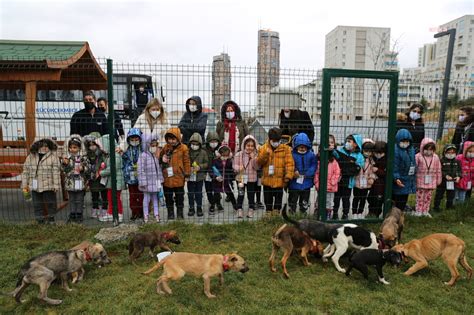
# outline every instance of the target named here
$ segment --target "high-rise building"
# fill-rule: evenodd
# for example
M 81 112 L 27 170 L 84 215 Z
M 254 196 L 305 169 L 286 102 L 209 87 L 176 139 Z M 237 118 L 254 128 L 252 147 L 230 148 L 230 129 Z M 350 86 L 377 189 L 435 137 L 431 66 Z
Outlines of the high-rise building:
M 230 56 L 226 53 L 222 53 L 219 55 L 213 57 L 212 76 L 212 105 L 214 110 L 218 115 L 220 112 L 220 108 L 224 102 L 231 99 L 231 65 Z
M 418 49 L 418 67 L 421 68 L 426 68 L 432 62 L 433 62 L 436 57 L 436 43 L 431 43 L 433 44 L 426 44 L 422 47 Z

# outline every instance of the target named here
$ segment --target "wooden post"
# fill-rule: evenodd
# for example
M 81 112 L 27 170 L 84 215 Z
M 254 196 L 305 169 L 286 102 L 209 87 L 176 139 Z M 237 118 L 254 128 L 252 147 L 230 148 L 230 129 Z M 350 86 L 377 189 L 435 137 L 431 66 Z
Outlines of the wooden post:
M 36 109 L 35 105 L 36 101 L 36 81 L 26 82 L 25 91 L 25 115 L 26 145 L 27 150 L 32 144 L 35 140 L 36 134 L 36 126 L 35 121 Z

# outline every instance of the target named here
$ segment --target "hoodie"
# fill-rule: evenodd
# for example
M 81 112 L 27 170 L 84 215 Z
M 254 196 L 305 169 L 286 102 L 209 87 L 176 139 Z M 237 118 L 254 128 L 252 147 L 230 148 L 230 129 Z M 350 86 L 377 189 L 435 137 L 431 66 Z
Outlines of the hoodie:
M 73 155 L 68 152 L 68 154 L 64 156 L 61 162 L 61 171 L 63 172 L 65 180 L 65 189 L 68 191 L 81 191 L 85 190 L 87 183 L 88 179 L 87 175 L 89 171 L 89 164 L 88 159 L 86 155 L 82 155 L 80 150 L 77 155 Z M 67 151 L 71 143 L 76 143 L 81 149 L 82 145 L 81 137 L 78 135 L 71 135 L 69 139 L 65 142 Z
M 203 110 L 201 98 L 198 96 L 191 96 L 186 102 L 186 113 L 182 117 L 180 121 L 178 126 L 182 134 L 182 143 L 189 145 L 190 137 L 196 132 L 200 134 L 203 139 L 207 124 L 207 114 L 203 113 L 202 108 Z M 196 101 L 197 109 L 194 113 L 189 110 L 189 102 L 192 100 Z
M 411 143 L 413 138 L 411 134 L 408 130 L 404 129 L 400 129 L 396 135 L 396 140 L 394 158 L 394 169 L 393 178 L 394 182 L 392 191 L 394 195 L 405 195 L 412 194 L 416 192 L 416 170 L 415 149 Z M 400 142 L 405 139 L 410 140 L 410 146 L 407 148 L 400 148 Z M 395 182 L 398 178 L 405 187 L 399 187 Z
M 101 178 L 99 173 L 101 166 L 105 161 L 106 155 L 102 148 L 102 143 L 100 139 L 100 134 L 92 134 L 84 137 L 84 142 L 86 156 L 88 160 L 89 167 L 89 171 L 87 175 L 88 181 L 88 185 L 91 192 L 98 192 L 104 190 L 105 187 L 100 183 Z M 92 151 L 88 148 L 94 143 L 97 147 L 97 151 Z
M 443 181 L 447 181 L 446 176 L 449 176 L 453 178 L 453 179 L 457 177 L 461 178 L 461 166 L 460 161 L 455 158 L 454 159 L 450 159 L 446 158 L 446 152 L 451 149 L 457 151 L 457 149 L 456 145 L 452 144 L 446 144 L 443 150 L 443 157 L 441 158 L 442 172 Z
M 137 171 L 138 167 L 138 160 L 140 155 L 143 151 L 142 146 L 142 141 L 141 139 L 142 135 L 141 131 L 137 128 L 133 128 L 128 132 L 126 141 L 127 143 L 127 149 L 122 156 L 124 180 L 125 180 L 126 184 L 131 185 L 138 185 L 138 175 Z M 136 136 L 140 137 L 140 144 L 134 147 L 130 145 L 130 139 L 132 136 Z
M 466 141 L 463 147 L 463 153 L 458 155 L 456 158 L 461 164 L 462 173 L 461 180 L 456 184 L 456 188 L 463 190 L 470 190 L 469 187 L 470 185 L 471 189 L 474 183 L 474 158 L 467 158 L 467 152 L 470 148 L 474 147 L 474 142 Z
M 359 173 L 355 179 L 355 187 L 361 189 L 368 189 L 372 187 L 377 177 L 375 173 L 377 170 L 373 157 L 366 158 L 367 157 L 363 156 L 365 161 L 363 167 L 362 166 Z M 375 144 L 374 140 L 368 139 L 364 139 L 363 144 L 369 142 Z
M 235 155 L 233 165 L 234 170 L 237 175 L 238 173 L 237 180 L 241 182 L 246 180 L 251 183 L 258 182 L 257 173 L 258 167 L 257 162 L 258 148 L 258 144 L 255 138 L 251 135 L 247 135 L 243 140 L 241 146 L 241 150 Z M 245 151 L 245 144 L 249 141 L 253 141 L 255 145 L 255 151 L 249 154 Z
M 220 154 L 212 161 L 211 174 L 213 181 L 213 187 L 215 192 L 232 192 L 231 183 L 235 178 L 234 174 L 233 167 L 232 153 L 230 153 L 229 157 L 226 161 L 221 159 Z M 217 174 L 212 170 L 213 168 L 217 169 L 217 170 L 223 178 L 222 182 L 217 181 Z M 224 148 L 230 148 L 226 145 L 223 145 L 216 150 L 219 152 Z
M 296 134 L 293 140 L 293 148 L 292 155 L 294 162 L 294 172 L 298 171 L 299 175 L 304 177 L 302 182 L 296 177 L 291 180 L 289 186 L 290 190 L 305 190 L 310 189 L 313 185 L 314 175 L 317 169 L 317 160 L 315 155 L 312 149 L 312 144 L 307 134 L 302 132 L 303 133 Z M 297 146 L 303 145 L 307 148 L 307 152 L 305 154 L 301 154 L 297 152 Z
M 157 141 L 159 144 L 159 139 L 148 135 L 144 135 L 142 143 L 142 151 L 138 159 L 138 180 L 139 190 L 143 192 L 151 193 L 158 192 L 162 189 L 162 184 L 164 180 L 161 168 L 158 157 L 157 157 L 149 151 L 150 145 L 153 140 Z
M 424 138 L 420 144 L 420 152 L 416 154 L 417 176 L 417 181 L 416 185 L 417 189 L 430 189 L 434 190 L 441 184 L 442 180 L 442 169 L 440 160 L 438 155 L 434 152 L 432 156 L 424 156 L 423 153 L 425 146 L 431 143 L 436 144 L 431 138 Z
M 168 130 L 165 134 L 165 140 L 168 135 L 172 135 L 178 139 L 178 143 L 175 147 L 167 143 L 160 152 L 160 163 L 162 167 L 164 179 L 164 186 L 170 188 L 184 187 L 185 183 L 185 178 L 189 178 L 191 172 L 190 165 L 189 149 L 185 144 L 181 143 L 182 136 L 179 128 L 173 127 Z M 168 168 L 172 168 L 173 172 L 173 176 L 169 176 L 168 172 Z M 163 160 L 164 155 L 168 156 L 169 161 L 166 164 Z
M 191 167 L 195 163 L 200 167 L 199 171 L 195 174 L 196 176 L 195 181 L 202 181 L 206 178 L 206 174 L 209 167 L 209 163 L 208 154 L 205 148 L 203 146 L 202 136 L 198 133 L 194 133 L 191 137 L 189 141 L 192 142 L 199 142 L 199 150 L 193 150 L 189 147 L 190 163 Z
M 235 145 L 234 149 L 232 151 L 234 154 L 238 151 L 243 140 L 249 133 L 247 124 L 245 122 L 242 118 L 241 114 L 241 110 L 237 103 L 233 101 L 226 101 L 221 108 L 221 120 L 217 123 L 216 130 L 219 136 L 220 142 L 229 145 L 230 135 L 230 130 L 231 126 L 234 126 L 236 134 Z M 230 120 L 226 118 L 226 110 L 229 105 L 233 107 L 235 112 L 235 116 L 234 119 Z
M 112 172 L 111 165 L 111 161 L 110 144 L 109 135 L 102 135 L 101 139 L 103 146 L 103 150 L 106 152 L 107 156 L 105 160 L 105 168 L 100 171 L 101 180 L 101 184 L 105 186 L 108 190 L 112 188 L 111 172 Z M 117 191 L 126 189 L 122 168 L 122 159 L 119 153 L 114 151 L 112 154 L 115 154 L 115 161 L 116 183 L 116 187 Z M 115 144 L 115 139 L 111 139 L 113 140 Z M 114 144 L 114 148 L 117 146 Z
M 348 151 L 343 147 L 336 150 L 333 153 L 339 164 L 341 171 L 341 179 L 339 184 L 343 186 L 351 189 L 355 187 L 355 176 L 359 174 L 361 168 L 364 166 L 365 162 L 364 156 L 362 154 L 362 145 L 363 139 L 361 135 L 357 134 L 352 135 L 357 146 L 353 151 Z

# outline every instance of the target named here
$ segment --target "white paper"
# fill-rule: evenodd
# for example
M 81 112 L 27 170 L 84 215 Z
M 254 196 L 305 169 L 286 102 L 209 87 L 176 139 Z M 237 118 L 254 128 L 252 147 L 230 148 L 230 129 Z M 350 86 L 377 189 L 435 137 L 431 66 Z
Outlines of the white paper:
M 84 186 L 83 188 L 83 183 L 82 179 L 75 179 L 74 182 L 74 190 L 78 191 L 83 190 Z
M 174 176 L 173 167 L 169 166 L 171 167 L 169 167 L 166 169 L 167 173 L 168 178 L 169 177 L 173 177 Z
M 205 181 L 209 182 L 213 181 L 212 180 L 210 176 L 209 173 L 206 173 L 206 176 Z
M 467 184 L 467 190 L 471 190 L 472 186 L 472 182 L 470 181 L 468 181 Z
M 194 182 L 197 180 L 197 177 L 195 173 L 192 173 L 190 176 L 189 181 Z
M 38 183 L 37 179 L 33 179 L 32 182 L 32 190 L 37 190 L 38 188 Z
M 172 252 L 168 251 L 164 251 L 166 252 L 161 252 L 157 254 L 157 258 L 159 262 L 160 262 L 166 257 L 172 254 Z
M 415 174 L 415 166 L 411 166 L 409 170 L 408 175 L 411 176 Z
M 299 175 L 296 181 L 298 184 L 303 184 L 304 182 L 304 175 L 300 175 L 300 177 Z
M 273 175 L 274 173 L 274 165 L 269 165 L 269 169 L 268 173 L 269 175 Z
M 455 186 L 453 181 L 447 181 L 446 184 L 446 189 L 449 190 L 454 190 L 454 188 Z
M 248 183 L 248 175 L 246 174 L 245 173 L 242 177 L 243 183 L 246 184 Z
M 101 177 L 100 184 L 103 184 L 101 185 L 106 186 L 107 184 L 108 178 L 106 177 Z
M 432 182 L 432 176 L 430 175 L 425 175 L 424 178 L 424 184 L 431 184 Z
M 368 181 L 366 176 L 361 176 L 360 179 L 360 184 L 361 188 L 365 188 L 363 189 L 367 188 L 368 185 Z

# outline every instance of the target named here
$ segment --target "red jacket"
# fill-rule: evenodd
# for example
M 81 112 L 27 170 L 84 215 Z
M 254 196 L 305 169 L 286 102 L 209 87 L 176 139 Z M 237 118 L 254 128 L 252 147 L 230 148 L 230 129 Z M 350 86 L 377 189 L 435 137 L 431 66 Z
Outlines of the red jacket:
M 471 189 L 474 182 L 474 158 L 467 158 L 466 154 L 468 150 L 474 146 L 474 142 L 468 141 L 464 142 L 463 154 L 457 155 L 456 159 L 460 161 L 461 165 L 462 173 L 460 181 L 456 184 L 456 188 L 463 190 L 468 190 L 468 182 L 471 182 Z

